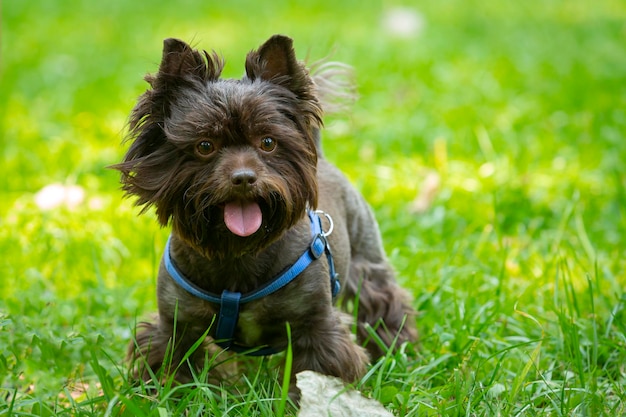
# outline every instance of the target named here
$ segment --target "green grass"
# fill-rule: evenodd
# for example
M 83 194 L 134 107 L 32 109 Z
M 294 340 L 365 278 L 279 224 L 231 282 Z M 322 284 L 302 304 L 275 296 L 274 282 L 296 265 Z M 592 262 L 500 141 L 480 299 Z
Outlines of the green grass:
M 413 38 L 393 37 L 380 22 L 394 2 L 327 1 L 314 2 L 162 2 L 158 5 L 120 0 L 108 1 L 3 1 L 0 88 L 0 414 L 24 415 L 271 415 L 281 414 L 283 388 L 272 358 L 248 367 L 245 379 L 235 387 L 211 387 L 200 374 L 195 388 L 170 384 L 154 387 L 128 385 L 123 357 L 135 323 L 155 310 L 155 274 L 168 231 L 158 228 L 151 213 L 142 217 L 120 193 L 117 174 L 104 168 L 123 157 L 122 130 L 136 96 L 146 88 L 141 76 L 157 69 L 163 37 L 179 37 L 226 56 L 228 77 L 241 75 L 244 55 L 276 31 L 293 36 L 301 58 L 319 59 L 333 50 L 333 58 L 355 67 L 361 97 L 350 114 L 329 117 L 324 142 L 327 156 L 344 170 L 370 201 L 379 219 L 387 250 L 402 282 L 414 295 L 421 341 L 373 364 L 358 388 L 397 415 L 608 415 L 626 415 L 626 46 L 626 4 L 620 0 L 442 1 L 417 5 L 426 26 Z M 52 182 L 83 187 L 86 200 L 75 208 L 40 209 L 34 202 L 35 193 Z M 441 186 L 427 211 L 416 214 L 409 209 L 432 171 L 440 177 Z M 298 411 L 288 402 L 285 416 Z

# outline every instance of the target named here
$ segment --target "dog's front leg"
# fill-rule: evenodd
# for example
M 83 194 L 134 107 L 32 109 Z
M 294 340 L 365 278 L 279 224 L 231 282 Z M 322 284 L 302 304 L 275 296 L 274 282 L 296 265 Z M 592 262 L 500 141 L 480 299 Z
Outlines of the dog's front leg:
M 329 306 L 329 313 L 320 318 L 310 320 L 298 329 L 294 329 L 292 344 L 293 352 L 293 362 L 291 392 L 297 392 L 294 381 L 297 373 L 306 370 L 311 370 L 326 375 L 338 377 L 348 383 L 353 383 L 365 374 L 368 357 L 366 351 L 354 341 L 348 325 L 350 317 Z
M 163 379 L 173 375 L 175 380 L 181 383 L 191 382 L 193 378 L 193 372 L 200 368 L 205 356 L 206 344 L 204 340 L 200 341 L 204 334 L 199 329 L 187 324 L 178 323 L 160 318 L 156 323 L 143 322 L 138 327 L 136 337 L 129 345 L 128 355 L 133 367 L 133 377 L 149 381 L 154 375 L 159 379 Z

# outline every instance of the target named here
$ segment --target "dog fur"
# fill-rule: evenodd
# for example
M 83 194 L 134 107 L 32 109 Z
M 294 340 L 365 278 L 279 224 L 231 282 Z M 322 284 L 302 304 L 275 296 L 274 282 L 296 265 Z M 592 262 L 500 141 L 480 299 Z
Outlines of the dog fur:
M 145 209 L 154 206 L 159 224 L 172 227 L 171 254 L 179 268 L 197 286 L 218 294 L 225 290 L 246 293 L 262 286 L 295 261 L 310 244 L 311 232 L 306 210 L 318 208 L 333 217 L 334 230 L 328 238 L 343 290 L 337 299 L 344 312 L 335 306 L 331 294 L 328 263 L 324 255 L 306 268 L 296 279 L 276 293 L 242 306 L 235 337 L 239 344 L 250 346 L 268 345 L 280 349 L 287 347 L 286 323 L 290 324 L 293 355 L 292 375 L 307 369 L 353 382 L 364 375 L 368 361 L 384 354 L 384 349 L 370 339 L 368 327 L 372 327 L 387 347 L 415 340 L 414 315 L 407 292 L 399 287 L 384 253 L 377 224 L 368 205 L 339 170 L 321 155 L 319 137 L 323 113 L 318 82 L 296 58 L 290 37 L 275 35 L 245 58 L 245 76 L 239 80 L 220 78 L 224 62 L 216 54 L 196 50 L 180 40 L 165 39 L 162 60 L 157 74 L 145 77 L 150 87 L 139 99 L 130 117 L 130 146 L 122 162 L 114 166 L 120 171 L 124 191 Z M 176 374 L 178 381 L 190 382 L 193 373 L 205 364 L 205 348 L 215 349 L 213 328 L 202 345 L 179 367 L 185 355 L 210 327 L 220 307 L 189 294 L 173 281 L 162 262 L 158 274 L 158 320 L 139 324 L 136 339 L 130 343 L 129 354 L 136 367 L 137 377 L 147 379 L 165 365 L 165 356 L 171 348 L 171 366 L 163 372 Z M 225 223 L 225 206 L 234 201 L 254 205 L 262 214 L 262 223 L 254 233 L 244 236 L 233 233 Z M 357 323 L 356 342 L 349 327 L 354 313 Z M 325 230 L 330 224 L 324 219 Z

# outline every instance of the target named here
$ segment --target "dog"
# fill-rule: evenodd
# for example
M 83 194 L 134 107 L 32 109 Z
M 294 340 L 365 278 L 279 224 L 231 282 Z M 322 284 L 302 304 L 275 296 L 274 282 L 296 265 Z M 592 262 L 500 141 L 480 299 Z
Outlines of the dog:
M 383 249 L 379 229 L 369 206 L 338 169 L 322 156 L 320 139 L 323 111 L 319 87 L 330 80 L 311 75 L 305 65 L 296 59 L 292 38 L 276 34 L 245 57 L 245 75 L 240 79 L 220 79 L 224 62 L 217 54 L 195 49 L 179 39 L 166 39 L 158 72 L 145 78 L 151 87 L 140 96 L 129 118 L 129 148 L 122 162 L 113 167 L 121 172 L 122 189 L 142 207 L 142 213 L 153 206 L 160 226 L 172 226 L 160 267 L 157 282 L 158 316 L 155 322 L 140 323 L 128 352 L 137 378 L 148 380 L 160 370 L 182 382 L 190 382 L 205 363 L 206 348 L 258 355 L 274 354 L 292 346 L 292 383 L 298 371 L 311 370 L 351 383 L 362 377 L 370 360 L 385 354 L 389 348 L 417 340 L 410 295 L 398 285 Z M 351 329 L 351 319 L 356 319 L 356 338 Z

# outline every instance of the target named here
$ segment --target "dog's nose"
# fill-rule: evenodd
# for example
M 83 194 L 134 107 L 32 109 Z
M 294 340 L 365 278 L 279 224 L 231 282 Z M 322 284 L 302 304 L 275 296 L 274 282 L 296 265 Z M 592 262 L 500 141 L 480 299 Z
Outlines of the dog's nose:
M 242 168 L 235 171 L 231 174 L 231 182 L 236 186 L 244 186 L 253 185 L 257 180 L 257 175 L 255 171 L 246 168 Z

